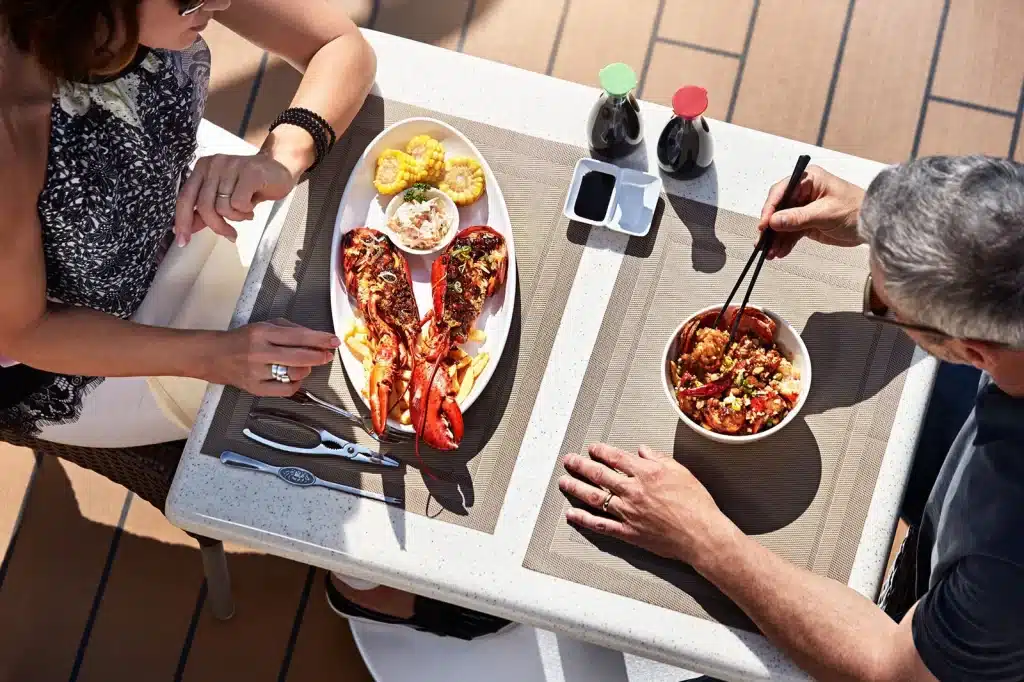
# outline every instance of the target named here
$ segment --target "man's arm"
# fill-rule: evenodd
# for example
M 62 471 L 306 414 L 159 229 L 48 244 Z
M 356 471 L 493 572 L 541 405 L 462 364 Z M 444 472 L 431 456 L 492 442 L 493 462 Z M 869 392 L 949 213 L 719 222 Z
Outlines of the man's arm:
M 832 580 L 813 574 L 786 561 L 743 533 L 722 515 L 709 551 L 694 559 L 694 568 L 712 582 L 747 614 L 767 637 L 816 679 L 842 681 L 900 680 L 910 682 L 935 680 L 916 651 L 911 629 L 915 606 L 898 625 L 873 603 L 846 586 Z
M 574 507 L 566 512 L 572 524 L 621 539 L 666 557 L 689 563 L 737 604 L 771 640 L 817 679 L 829 681 L 864 681 L 935 682 L 917 653 L 911 629 L 914 608 L 899 625 L 868 600 L 843 584 L 813 574 L 782 559 L 739 530 L 718 508 L 708 492 L 687 469 L 670 457 L 641 447 L 639 457 L 602 444 L 590 448 L 590 457 L 567 455 L 564 466 L 573 475 L 560 478 L 560 488 L 593 508 L 601 508 L 609 489 L 614 495 L 608 509 L 616 517 L 611 519 Z

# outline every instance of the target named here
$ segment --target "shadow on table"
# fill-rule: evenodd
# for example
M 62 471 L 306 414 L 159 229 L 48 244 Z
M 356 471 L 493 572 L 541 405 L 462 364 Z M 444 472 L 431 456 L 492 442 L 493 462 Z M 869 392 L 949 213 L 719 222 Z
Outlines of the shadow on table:
M 666 192 L 674 213 L 690 233 L 692 240 L 691 256 L 693 269 L 698 272 L 710 274 L 718 272 L 723 269 L 726 263 L 726 247 L 718 238 L 715 231 L 718 217 L 718 183 L 716 166 L 713 165 L 698 178 L 688 182 L 664 176 Z M 686 198 L 680 194 L 685 191 L 689 197 L 699 197 L 699 199 Z
M 640 571 L 656 576 L 667 583 L 688 594 L 712 619 L 728 626 L 758 632 L 753 622 L 744 614 L 742 610 L 721 593 L 716 587 L 688 565 L 676 560 L 661 557 L 613 538 L 577 528 L 586 540 L 602 551 L 619 558 Z M 570 499 L 569 503 L 574 507 L 586 508 L 578 500 Z
M 817 494 L 822 474 L 821 453 L 815 437 L 804 420 L 798 415 L 784 430 L 753 443 L 738 445 L 716 443 L 699 435 L 680 420 L 676 427 L 673 457 L 689 469 L 711 494 L 722 511 L 747 535 L 767 534 L 788 526 L 807 510 Z
M 476 495 L 470 470 L 471 461 L 479 455 L 493 437 L 505 414 L 518 370 L 522 331 L 521 286 L 517 272 L 516 295 L 508 337 L 498 367 L 484 390 L 466 414 L 466 431 L 462 442 L 456 451 L 448 453 L 431 453 L 429 460 L 424 458 L 436 477 L 424 472 L 424 481 L 431 495 L 440 507 L 455 514 L 468 515 L 468 509 L 474 505 Z M 419 469 L 419 462 L 409 460 L 408 465 Z
M 810 355 L 812 371 L 811 392 L 802 410 L 801 415 L 817 415 L 836 408 L 850 407 L 875 396 L 912 365 L 915 345 L 911 339 L 901 332 L 868 320 L 859 313 L 843 311 L 830 313 L 815 312 L 810 316 L 801 335 Z M 875 355 L 885 334 L 896 334 L 891 356 L 886 363 L 884 372 L 870 371 L 876 361 Z

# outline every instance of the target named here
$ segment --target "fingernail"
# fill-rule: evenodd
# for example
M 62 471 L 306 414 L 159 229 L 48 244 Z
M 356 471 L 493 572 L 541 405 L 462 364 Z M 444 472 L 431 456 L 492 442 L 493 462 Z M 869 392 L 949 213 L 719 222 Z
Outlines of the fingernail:
M 330 344 L 335 347 L 336 347 L 340 346 L 341 342 L 339 338 L 335 336 L 330 339 Z
M 574 454 L 568 454 L 564 459 L 564 464 L 566 467 L 570 466 L 574 464 L 576 455 Z
M 177 246 L 180 248 L 186 246 L 187 242 L 185 235 L 179 233 L 176 240 Z

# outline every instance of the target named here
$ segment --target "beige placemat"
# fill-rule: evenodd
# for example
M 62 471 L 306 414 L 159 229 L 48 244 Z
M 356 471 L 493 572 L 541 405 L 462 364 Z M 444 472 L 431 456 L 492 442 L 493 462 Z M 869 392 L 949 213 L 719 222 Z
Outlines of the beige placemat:
M 408 465 L 392 470 L 286 455 L 254 443 L 240 434 L 253 408 L 283 410 L 345 438 L 376 447 L 374 441 L 316 406 L 299 406 L 280 399 L 256 399 L 233 388 L 226 388 L 201 452 L 214 456 L 230 449 L 278 465 L 301 465 L 325 479 L 404 498 L 406 510 L 482 531 L 493 533 L 523 436 L 585 243 L 586 230 L 562 217 L 561 210 L 576 160 L 587 153 L 582 149 L 546 141 L 372 96 L 321 170 L 307 183 L 298 189 L 251 317 L 253 321 L 284 317 L 319 330 L 333 330 L 329 292 L 331 244 L 337 210 L 346 181 L 361 153 L 383 128 L 407 117 L 427 116 L 446 121 L 469 137 L 489 162 L 506 199 L 514 230 L 518 271 L 517 296 L 510 334 L 499 364 L 483 394 L 467 412 L 465 437 L 458 452 L 439 453 L 422 446 L 420 454 L 438 478 L 422 475 L 411 445 L 386 446 L 384 451 Z M 312 393 L 350 410 L 365 412 L 364 404 L 347 380 L 339 359 L 330 366 L 316 370 L 304 384 Z M 274 432 L 265 422 L 258 423 L 266 435 L 304 445 L 295 433 Z
M 664 345 L 679 323 L 700 308 L 721 303 L 748 258 L 756 237 L 755 219 L 673 197 L 658 227 L 646 240 L 631 240 L 561 451 L 582 452 L 588 443 L 603 441 L 631 450 L 642 444 L 673 454 L 703 481 L 727 516 L 778 554 L 818 574 L 847 582 L 914 347 L 899 331 L 867 322 L 859 313 L 867 264 L 865 251 L 803 244 L 787 259 L 765 263 L 751 301 L 770 308 L 801 330 L 812 360 L 812 391 L 799 417 L 784 429 L 749 447 L 720 445 L 694 433 L 674 414 L 660 381 Z M 555 484 L 564 470 L 558 460 L 524 564 L 531 569 L 682 612 L 754 630 L 742 612 L 686 565 L 664 560 L 619 542 L 582 534 L 563 520 L 568 503 Z

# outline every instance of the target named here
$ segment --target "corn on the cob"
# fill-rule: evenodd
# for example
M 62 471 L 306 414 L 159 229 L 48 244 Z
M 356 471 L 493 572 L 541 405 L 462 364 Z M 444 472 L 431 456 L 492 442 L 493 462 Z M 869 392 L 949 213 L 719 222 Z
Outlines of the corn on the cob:
M 401 151 L 389 149 L 385 151 L 378 157 L 374 183 L 378 192 L 387 195 L 396 194 L 406 189 L 418 180 L 422 173 L 422 169 L 416 159 Z
M 445 169 L 445 150 L 441 143 L 427 135 L 420 135 L 413 138 L 407 145 L 406 152 L 421 164 L 424 174 L 420 181 L 435 184 L 443 180 Z
M 459 157 L 446 160 L 445 176 L 438 187 L 458 205 L 462 206 L 470 204 L 479 199 L 484 190 L 484 176 L 480 164 L 474 159 L 467 157 Z

